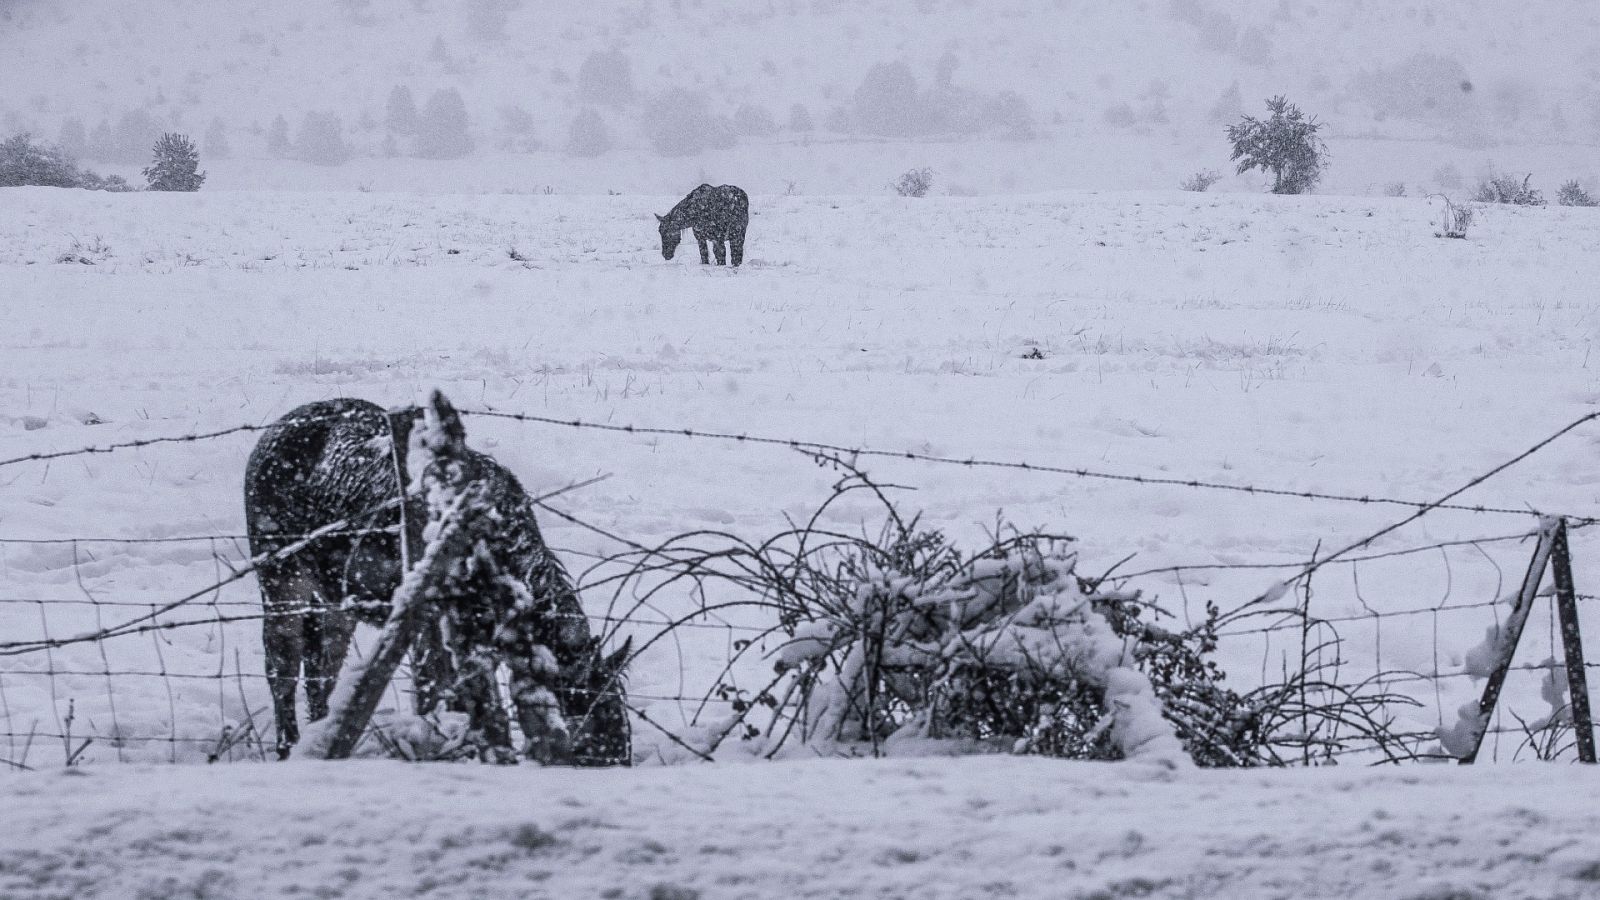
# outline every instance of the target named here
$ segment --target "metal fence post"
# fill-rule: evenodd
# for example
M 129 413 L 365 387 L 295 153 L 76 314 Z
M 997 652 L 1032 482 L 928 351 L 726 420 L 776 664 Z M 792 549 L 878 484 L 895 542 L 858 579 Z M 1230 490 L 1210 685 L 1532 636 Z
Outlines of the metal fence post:
M 1566 520 L 1560 519 L 1554 533 L 1551 563 L 1556 590 L 1557 606 L 1565 656 L 1571 713 L 1575 731 L 1579 762 L 1592 764 L 1596 762 L 1596 751 L 1574 584 L 1572 574 Z
M 1503 625 L 1499 637 L 1497 657 L 1479 703 L 1478 718 L 1470 752 L 1461 757 L 1460 764 L 1467 765 L 1475 761 L 1533 604 L 1545 571 L 1548 566 L 1558 527 L 1558 521 L 1548 520 L 1541 527 L 1539 539 L 1512 612 Z

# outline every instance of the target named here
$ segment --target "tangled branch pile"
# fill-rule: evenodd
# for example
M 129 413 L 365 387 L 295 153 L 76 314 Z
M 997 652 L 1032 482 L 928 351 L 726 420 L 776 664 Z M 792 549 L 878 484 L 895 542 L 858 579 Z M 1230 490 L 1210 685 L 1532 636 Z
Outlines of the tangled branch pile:
M 1352 749 L 1377 750 L 1390 759 L 1409 755 L 1405 738 L 1393 732 L 1387 706 L 1411 701 L 1359 685 L 1339 684 L 1335 665 L 1337 636 L 1308 644 L 1299 671 L 1286 671 L 1281 682 L 1243 693 L 1229 689 L 1214 659 L 1219 627 L 1233 619 L 1208 604 L 1205 620 L 1184 629 L 1138 592 L 1082 576 L 1073 538 L 998 525 L 987 547 L 966 553 L 941 532 L 904 518 L 882 488 L 858 470 L 831 459 L 847 473 L 808 521 L 756 545 L 717 532 L 686 535 L 634 555 L 628 574 L 606 578 L 622 594 L 622 585 L 653 576 L 651 588 L 634 594 L 648 603 L 670 584 L 692 583 L 704 610 L 756 605 L 775 612 L 777 621 L 764 635 L 734 643 L 735 652 L 700 708 L 733 709 L 692 736 L 696 752 L 709 758 L 730 736 L 769 759 L 783 753 L 882 754 L 1003 752 L 1080 759 L 1145 759 L 1210 766 L 1259 766 L 1325 760 Z M 831 505 L 866 492 L 880 503 L 885 523 L 876 535 L 831 531 L 822 524 Z M 774 675 L 758 690 L 739 686 L 740 659 L 766 649 Z M 737 585 L 743 599 L 707 605 L 704 583 L 720 579 Z M 1242 615 L 1283 614 L 1284 610 L 1249 609 Z

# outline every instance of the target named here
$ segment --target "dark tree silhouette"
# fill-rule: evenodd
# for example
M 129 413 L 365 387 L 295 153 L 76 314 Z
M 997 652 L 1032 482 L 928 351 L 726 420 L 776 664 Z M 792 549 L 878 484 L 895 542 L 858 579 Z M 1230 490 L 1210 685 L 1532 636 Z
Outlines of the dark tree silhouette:
M 1266 101 L 1270 116 L 1263 121 L 1250 116 L 1241 117 L 1240 122 L 1227 128 L 1227 136 L 1234 148 L 1230 159 L 1238 163 L 1237 172 L 1241 174 L 1257 168 L 1273 175 L 1272 193 L 1297 194 L 1309 192 L 1318 181 L 1328 161 L 1327 147 L 1317 134 L 1323 125 L 1311 117 L 1307 118 L 1297 106 L 1279 96 Z
M 199 155 L 194 143 L 185 135 L 174 133 L 164 133 L 156 142 L 153 149 L 154 157 L 152 164 L 142 170 L 149 190 L 190 192 L 199 190 L 205 179 L 205 173 L 198 171 Z

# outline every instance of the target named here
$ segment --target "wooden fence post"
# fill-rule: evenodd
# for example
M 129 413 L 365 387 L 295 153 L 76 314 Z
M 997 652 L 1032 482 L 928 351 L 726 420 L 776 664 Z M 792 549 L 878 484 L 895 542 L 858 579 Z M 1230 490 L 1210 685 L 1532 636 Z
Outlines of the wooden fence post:
M 346 759 L 359 743 L 393 675 L 424 623 L 429 598 L 436 596 L 458 559 L 471 551 L 468 544 L 474 532 L 468 527 L 483 505 L 475 482 L 457 484 L 431 483 L 458 467 L 429 465 L 423 476 L 424 491 L 449 503 L 445 509 L 430 509 L 430 518 L 437 520 L 438 532 L 409 570 L 392 598 L 390 614 L 377 641 L 365 660 L 341 671 L 330 701 L 328 717 L 309 728 L 304 752 L 309 758 Z M 458 415 L 439 391 L 434 391 L 430 404 L 426 445 L 436 460 L 465 453 L 464 432 Z
M 1596 751 L 1574 583 L 1572 575 L 1566 520 L 1560 519 L 1554 533 L 1551 564 L 1556 590 L 1557 606 L 1564 649 L 1571 711 L 1579 761 L 1591 764 L 1596 763 Z
M 1549 562 L 1559 522 L 1547 520 L 1541 527 L 1539 539 L 1512 612 L 1501 627 L 1495 663 L 1484 689 L 1481 699 L 1470 752 L 1460 758 L 1460 765 L 1472 764 L 1477 756 L 1525 625 Z

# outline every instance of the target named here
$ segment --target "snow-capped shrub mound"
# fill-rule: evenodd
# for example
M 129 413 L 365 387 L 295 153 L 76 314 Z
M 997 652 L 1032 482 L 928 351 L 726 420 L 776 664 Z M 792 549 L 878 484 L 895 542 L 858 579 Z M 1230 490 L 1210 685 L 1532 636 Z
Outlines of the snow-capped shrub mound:
M 807 744 L 910 746 L 927 740 L 952 741 L 1013 753 L 1094 759 L 1148 759 L 1175 765 L 1188 760 L 1171 724 L 1162 717 L 1162 699 L 1141 665 L 1140 640 L 1116 626 L 1136 619 L 1137 595 L 1091 592 L 1075 576 L 1076 554 L 1066 540 L 1026 534 L 998 543 L 977 558 L 965 559 L 936 532 L 915 530 L 890 546 L 888 555 L 857 555 L 843 561 L 843 592 L 796 624 L 793 639 L 778 656 L 779 666 L 796 672 L 794 717 Z

